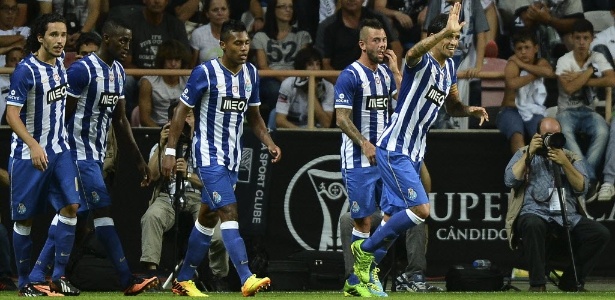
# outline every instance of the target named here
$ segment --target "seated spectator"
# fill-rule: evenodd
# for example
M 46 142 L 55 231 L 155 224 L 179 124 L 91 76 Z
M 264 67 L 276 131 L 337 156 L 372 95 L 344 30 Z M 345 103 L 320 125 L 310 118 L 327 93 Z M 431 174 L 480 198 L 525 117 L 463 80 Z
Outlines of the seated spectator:
M 311 38 L 308 32 L 304 31 L 298 31 L 293 27 L 296 13 L 293 6 L 294 0 L 269 0 L 268 7 L 265 17 L 266 22 L 263 31 L 255 34 L 253 39 L 251 48 L 255 50 L 257 66 L 259 70 L 289 70 L 293 69 L 293 63 L 298 51 L 304 48 L 312 42 Z M 261 77 L 260 86 L 260 99 L 262 104 L 261 109 L 266 117 L 275 106 L 281 82 L 286 78 L 282 76 L 275 77 Z
M 65 47 L 70 51 L 76 51 L 76 42 L 80 35 L 85 32 L 90 32 L 94 31 L 100 14 L 100 0 L 75 0 L 71 1 L 61 0 L 43 0 L 43 2 L 51 2 L 53 11 L 65 17 L 66 21 L 68 35 Z
M 7 124 L 5 119 L 6 101 L 5 99 L 9 91 L 10 83 L 10 74 L 0 74 L 0 119 L 1 117 L 0 123 L 4 125 Z M 16 47 L 9 50 L 6 54 L 6 63 L 4 67 L 14 68 L 24 56 L 23 48 Z
M 561 125 L 562 131 L 566 138 L 566 148 L 582 156 L 587 165 L 586 169 L 589 178 L 590 184 L 586 200 L 591 201 L 595 199 L 598 186 L 598 168 L 603 161 L 605 151 L 608 138 L 608 127 L 604 118 L 595 111 L 593 105 L 595 98 L 595 88 L 615 86 L 615 73 L 610 65 L 601 53 L 590 51 L 590 45 L 594 37 L 593 25 L 588 21 L 583 19 L 576 22 L 572 30 L 573 50 L 567 53 L 558 60 L 556 70 L 559 93 L 557 118 Z M 582 152 L 577 139 L 578 132 L 586 135 L 589 144 L 586 154 Z
M 186 212 L 192 215 L 195 222 L 201 205 L 201 191 L 203 185 L 199 177 L 193 173 L 192 157 L 189 152 L 191 147 L 189 141 L 192 137 L 185 137 L 189 139 L 183 144 L 183 155 L 178 156 L 176 164 L 176 172 L 168 182 L 160 175 L 161 163 L 169 132 L 170 122 L 178 102 L 176 100 L 168 109 L 169 122 L 165 124 L 161 131 L 159 143 L 153 146 L 150 153 L 149 167 L 151 171 L 152 182 L 157 182 L 149 207 L 141 218 L 142 238 L 142 254 L 140 260 L 150 275 L 154 275 L 160 262 L 162 248 L 163 234 L 172 229 L 175 224 L 175 213 Z M 209 252 L 210 267 L 215 279 L 225 278 L 228 274 L 229 267 L 228 262 L 229 258 L 221 238 L 220 221 L 214 231 Z M 184 188 L 180 203 L 175 203 L 177 189 L 175 176 L 182 176 Z M 192 131 L 186 134 L 194 134 L 194 114 L 190 111 L 186 118 L 186 124 Z M 176 251 L 180 254 L 185 251 Z
M 229 19 L 229 13 L 228 0 L 205 0 L 203 11 L 208 23 L 194 30 L 191 36 L 191 45 L 193 49 L 193 64 L 195 65 L 214 58 L 222 56 L 222 50 L 220 46 L 220 36 L 222 24 Z
M 171 75 L 165 75 L 163 76 L 145 76 L 141 78 L 139 92 L 139 108 L 141 125 L 145 127 L 158 127 L 167 123 L 168 119 L 168 109 L 171 103 L 179 98 L 185 87 L 187 80 L 187 76 Z M 180 42 L 176 40 L 169 40 L 162 43 L 159 48 L 156 57 L 156 69 L 175 69 L 177 70 L 189 68 L 190 56 L 185 46 Z
M 76 42 L 76 53 L 77 51 L 76 58 L 78 59 L 82 58 L 87 55 L 98 50 L 100 46 L 102 41 L 101 36 L 94 32 L 83 32 L 79 37 Z
M 308 107 L 308 77 L 289 77 L 284 80 L 281 85 L 275 111 L 275 120 L 277 127 L 284 128 L 291 128 L 304 127 L 307 125 Z M 327 128 L 331 126 L 331 122 L 334 109 L 334 88 L 332 84 L 324 79 L 318 77 L 317 81 L 316 92 L 317 101 L 314 102 L 314 109 L 315 123 L 318 127 Z M 293 67 L 297 70 L 321 70 L 322 58 L 319 52 L 311 46 L 298 51 Z
M 560 124 L 554 118 L 544 118 L 539 124 L 539 132 L 533 136 L 529 145 L 518 150 L 505 168 L 505 185 L 513 189 L 513 197 L 506 216 L 506 229 L 510 245 L 513 250 L 519 248 L 523 251 L 529 270 L 530 291 L 546 292 L 545 266 L 548 260 L 546 247 L 552 244 L 552 237 L 556 236 L 560 239 L 567 239 L 561 211 L 561 201 L 565 201 L 572 246 L 580 290 L 584 291 L 585 280 L 592 270 L 610 238 L 609 230 L 601 224 L 588 218 L 581 198 L 587 189 L 588 176 L 581 158 L 578 154 L 565 149 L 544 148 L 541 135 L 561 132 Z M 560 279 L 558 287 L 564 291 L 577 291 L 573 265 L 568 265 Z M 555 186 L 554 172 L 552 168 L 558 168 L 561 175 L 562 187 Z M 560 195 L 556 190 L 564 191 Z M 567 249 L 561 249 L 567 253 Z
M 406 51 L 421 39 L 421 29 L 425 20 L 425 14 L 428 0 L 404 0 L 400 1 L 388 0 L 375 0 L 374 5 L 374 9 L 379 12 L 390 18 L 391 21 L 398 34 L 400 41 Z
M 18 11 L 18 5 L 16 0 L 0 0 L 0 66 L 5 66 L 5 56 L 8 51 L 16 47 L 23 48 L 27 37 L 30 33 L 30 27 L 16 26 L 16 19 Z
M 601 52 L 615 69 L 615 66 L 613 60 L 615 56 L 615 39 L 612 37 L 615 37 L 615 25 L 613 25 L 596 34 L 594 39 L 591 45 L 591 49 Z M 615 18 L 615 0 L 612 0 L 611 5 L 610 12 L 612 17 Z
M 51 2 L 42 1 L 34 0 L 18 0 L 18 8 L 15 26 L 27 26 L 33 22 L 37 16 L 47 13 L 52 12 L 52 6 Z
M 497 116 L 496 121 L 497 127 L 509 140 L 512 154 L 525 145 L 525 140 L 531 138 L 536 132 L 538 123 L 545 115 L 546 109 L 544 105 L 547 94 L 544 84 L 544 77 L 551 78 L 555 76 L 553 69 L 547 60 L 537 57 L 538 47 L 538 42 L 535 35 L 528 30 L 516 33 L 513 38 L 514 54 L 509 60 L 505 68 L 505 77 L 506 87 L 500 111 Z

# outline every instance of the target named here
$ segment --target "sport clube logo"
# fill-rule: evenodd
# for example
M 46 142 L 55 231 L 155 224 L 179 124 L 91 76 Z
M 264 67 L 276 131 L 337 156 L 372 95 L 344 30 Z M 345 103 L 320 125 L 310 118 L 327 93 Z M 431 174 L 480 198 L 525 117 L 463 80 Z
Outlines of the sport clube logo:
M 284 203 L 284 214 L 287 227 L 297 243 L 307 250 L 330 251 L 341 251 L 341 242 L 339 224 L 340 215 L 348 210 L 349 206 L 347 194 L 343 182 L 339 164 L 340 155 L 325 155 L 317 158 L 307 163 L 297 171 L 291 180 L 285 194 Z

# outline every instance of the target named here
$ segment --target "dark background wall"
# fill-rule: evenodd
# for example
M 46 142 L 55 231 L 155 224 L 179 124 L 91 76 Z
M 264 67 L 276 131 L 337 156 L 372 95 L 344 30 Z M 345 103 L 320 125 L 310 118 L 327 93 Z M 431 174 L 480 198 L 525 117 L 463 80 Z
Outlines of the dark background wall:
M 347 201 L 341 180 L 339 161 L 340 131 L 277 131 L 274 138 L 283 151 L 283 160 L 277 164 L 265 164 L 261 158 L 263 151 L 247 129 L 246 134 L 250 157 L 244 155 L 240 176 L 248 182 L 238 184 L 238 198 L 240 202 L 242 232 L 248 241 L 259 241 L 259 247 L 272 260 L 283 260 L 294 254 L 306 250 L 340 251 L 337 219 L 341 211 L 347 208 Z M 509 190 L 503 185 L 503 171 L 510 157 L 506 140 L 496 130 L 473 131 L 432 131 L 428 137 L 426 162 L 432 177 L 433 191 L 430 195 L 432 211 L 429 221 L 428 264 L 427 274 L 431 276 L 443 276 L 451 264 L 470 263 L 475 259 L 485 258 L 504 268 L 521 265 L 519 255 L 508 248 L 504 228 L 504 221 Z M 139 271 L 140 243 L 140 218 L 147 208 L 152 188 L 140 188 L 133 161 L 120 155 L 120 165 L 112 192 L 115 221 L 131 268 Z M 615 231 L 615 208 L 613 202 L 589 204 L 590 214 L 608 227 L 611 232 Z M 158 129 L 134 128 L 134 135 L 144 156 L 149 155 L 150 148 L 159 140 Z M 593 274 L 615 276 L 615 262 L 607 256 L 615 251 L 615 241 L 610 242 Z M 36 220 L 33 232 L 35 252 L 42 247 L 52 212 Z M 10 131 L 5 127 L 0 130 L 0 167 L 6 168 L 10 145 Z M 2 222 L 11 233 L 12 224 L 8 208 L 8 189 L 0 188 L 0 209 L 2 213 Z M 165 251 L 167 259 L 171 251 L 167 242 Z

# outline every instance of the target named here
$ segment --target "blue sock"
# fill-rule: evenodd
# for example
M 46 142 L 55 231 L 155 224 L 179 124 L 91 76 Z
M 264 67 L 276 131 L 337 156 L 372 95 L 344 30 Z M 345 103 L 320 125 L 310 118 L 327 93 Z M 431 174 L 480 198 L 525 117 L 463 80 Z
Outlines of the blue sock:
M 114 225 L 113 219 L 108 217 L 101 218 L 97 218 L 93 220 L 97 239 L 103 244 L 119 276 L 120 283 L 123 288 L 129 287 L 132 283 L 132 275 L 125 257 L 120 240 Z
M 48 237 L 43 248 L 42 249 L 37 260 L 34 265 L 29 277 L 30 282 L 44 282 L 49 271 L 53 269 L 54 258 L 55 252 L 55 234 L 57 229 L 58 215 L 56 215 L 52 221 L 48 231 Z
M 65 276 L 65 270 L 69 260 L 70 255 L 74 242 L 77 219 L 76 217 L 72 218 L 59 215 L 55 238 L 55 262 L 52 276 L 52 280 L 57 280 L 64 276 Z
M 239 233 L 237 221 L 226 221 L 221 224 L 221 233 L 224 244 L 236 270 L 237 270 L 242 286 L 252 274 L 249 268 L 247 255 L 244 242 Z
M 393 215 L 384 226 L 380 226 L 372 236 L 361 244 L 361 250 L 373 253 L 379 248 L 390 242 L 395 240 L 402 232 L 410 228 L 423 221 L 408 209 L 398 212 Z M 415 220 L 414 222 L 409 215 L 412 215 Z
M 205 227 L 196 221 L 189 238 L 188 243 L 188 248 L 181 268 L 177 275 L 177 281 L 184 281 L 191 280 L 194 276 L 196 268 L 198 267 L 208 252 L 212 236 L 214 232 L 214 229 Z
M 32 242 L 30 234 L 31 227 L 22 226 L 15 222 L 13 233 L 13 244 L 16 266 L 17 266 L 18 280 L 18 286 L 20 289 L 30 282 L 28 277 L 31 267 L 31 260 Z

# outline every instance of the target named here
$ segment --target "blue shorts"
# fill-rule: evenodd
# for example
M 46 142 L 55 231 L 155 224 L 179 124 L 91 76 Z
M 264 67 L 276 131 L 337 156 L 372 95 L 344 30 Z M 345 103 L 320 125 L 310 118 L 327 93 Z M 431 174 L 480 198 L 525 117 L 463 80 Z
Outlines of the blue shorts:
M 525 137 L 532 137 L 537 131 L 537 127 L 539 122 L 544 116 L 535 114 L 528 122 L 524 122 L 519 113 L 517 108 L 509 107 L 503 107 L 497 115 L 496 118 L 496 125 L 500 132 L 504 134 L 508 140 L 511 138 L 514 133 L 519 133 Z
M 386 214 L 391 215 L 401 210 L 427 203 L 429 203 L 429 199 L 424 189 L 419 175 L 422 162 L 414 162 L 406 155 L 396 152 L 388 151 L 376 146 L 376 153 L 377 165 L 380 171 L 383 183 L 383 187 L 381 203 L 381 210 Z
M 201 192 L 202 203 L 207 204 L 212 211 L 215 211 L 220 208 L 237 202 L 234 192 L 234 187 L 238 179 L 238 172 L 232 171 L 225 167 L 216 165 L 218 166 L 204 166 L 198 167 L 198 171 L 200 178 L 203 183 L 203 188 Z
M 351 216 L 353 219 L 364 218 L 372 215 L 376 210 L 377 202 L 380 202 L 380 197 L 382 182 L 379 169 L 375 166 L 370 167 L 365 167 L 349 169 L 342 169 L 342 175 L 347 191 Z
M 111 205 L 111 199 L 106 187 L 102 174 L 103 163 L 95 160 L 77 160 L 77 167 L 81 192 L 82 204 L 80 207 L 79 212 L 106 207 Z
M 76 167 L 68 150 L 58 154 L 48 154 L 48 165 L 46 171 L 40 171 L 33 166 L 31 159 L 25 159 L 9 158 L 10 190 L 12 220 L 17 221 L 30 219 L 37 215 L 45 212 L 47 206 L 46 201 L 49 201 L 55 212 L 71 204 L 80 204 Z

